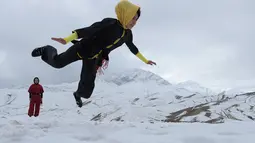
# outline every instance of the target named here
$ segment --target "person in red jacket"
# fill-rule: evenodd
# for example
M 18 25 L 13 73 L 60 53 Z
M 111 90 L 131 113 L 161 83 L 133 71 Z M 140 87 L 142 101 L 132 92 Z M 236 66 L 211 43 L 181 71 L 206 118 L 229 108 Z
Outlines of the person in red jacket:
M 42 105 L 43 92 L 44 92 L 43 88 L 39 83 L 39 78 L 37 77 L 34 78 L 34 83 L 30 86 L 28 91 L 29 93 L 30 103 L 29 107 L 28 114 L 30 117 L 33 116 L 37 117 L 38 115 L 39 117 L 40 107 L 41 103 Z

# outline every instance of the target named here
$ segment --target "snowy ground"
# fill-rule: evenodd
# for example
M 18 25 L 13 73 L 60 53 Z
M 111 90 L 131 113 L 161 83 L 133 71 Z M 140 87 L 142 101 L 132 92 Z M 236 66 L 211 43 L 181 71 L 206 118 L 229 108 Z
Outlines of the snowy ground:
M 255 127 L 254 129 L 255 122 L 247 117 L 247 115 L 254 117 L 254 109 L 250 107 L 254 107 L 254 96 L 236 96 L 233 94 L 228 96 L 227 100 L 220 95 L 214 96 L 199 94 L 198 92 L 190 91 L 179 86 L 169 85 L 163 81 L 164 85 L 152 81 L 133 81 L 129 83 L 126 77 L 122 86 L 115 85 L 111 82 L 99 81 L 92 97 L 83 108 L 78 108 L 71 93 L 76 89 L 77 83 L 64 84 L 60 85 L 44 85 L 45 92 L 40 114 L 37 118 L 27 116 L 28 104 L 28 98 L 27 87 L 22 87 L 14 89 L 0 89 L 0 143 L 47 143 L 54 143 L 58 142 L 65 143 L 78 143 L 82 142 L 99 143 L 224 143 L 228 142 L 235 143 L 254 143 Z M 224 117 L 224 123 L 220 124 L 192 123 L 177 123 L 161 122 L 172 112 L 178 111 L 184 108 L 195 106 L 206 101 L 209 103 L 210 109 L 206 110 L 212 113 L 212 117 L 205 117 L 203 112 L 198 112 L 193 116 L 183 118 L 181 121 L 202 120 L 214 119 L 222 110 L 231 112 L 231 114 L 242 121 L 234 120 L 231 118 Z M 219 104 L 213 105 L 218 99 L 225 99 Z M 119 85 L 123 80 L 118 80 Z M 230 109 L 233 105 L 238 105 Z
M 22 118 L 23 119 L 17 118 L 15 120 L 3 121 L 1 119 L 0 129 L 0 143 L 13 143 L 17 142 L 22 143 L 54 143 L 58 142 L 65 143 L 80 143 L 84 142 L 97 143 L 227 143 L 225 142 L 234 143 L 253 143 L 255 134 L 254 123 L 248 122 L 231 122 L 223 124 L 216 124 L 214 125 L 197 123 L 189 124 L 181 123 L 183 124 L 172 124 L 156 123 L 158 124 L 127 122 L 123 123 L 115 122 L 98 123 L 94 122 L 78 120 L 74 119 L 70 120 L 66 120 L 49 117 L 47 118 L 34 119 Z

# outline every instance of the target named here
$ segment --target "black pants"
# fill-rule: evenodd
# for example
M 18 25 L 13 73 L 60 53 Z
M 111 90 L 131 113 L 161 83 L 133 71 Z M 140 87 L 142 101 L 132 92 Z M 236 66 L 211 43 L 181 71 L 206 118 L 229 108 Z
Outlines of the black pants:
M 96 60 L 89 60 L 88 58 L 84 57 L 81 59 L 77 54 L 78 51 L 82 48 L 80 44 L 74 44 L 66 51 L 60 54 L 58 54 L 56 49 L 53 47 L 48 45 L 47 47 L 46 45 L 43 51 L 42 57 L 41 57 L 43 61 L 55 68 L 62 68 L 73 62 L 80 60 L 82 60 L 82 68 L 80 76 L 80 80 L 78 86 L 78 88 L 76 92 L 76 95 L 87 99 L 90 98 L 93 92 L 95 85 L 96 72 Z

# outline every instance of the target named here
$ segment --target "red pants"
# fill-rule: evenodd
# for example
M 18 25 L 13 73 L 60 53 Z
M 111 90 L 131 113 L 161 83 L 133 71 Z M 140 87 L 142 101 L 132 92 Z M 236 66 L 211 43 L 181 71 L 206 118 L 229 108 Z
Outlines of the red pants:
M 30 102 L 28 113 L 28 114 L 30 117 L 33 116 L 37 117 L 39 115 L 40 109 L 41 100 L 42 100 L 40 96 L 38 95 L 32 95 Z

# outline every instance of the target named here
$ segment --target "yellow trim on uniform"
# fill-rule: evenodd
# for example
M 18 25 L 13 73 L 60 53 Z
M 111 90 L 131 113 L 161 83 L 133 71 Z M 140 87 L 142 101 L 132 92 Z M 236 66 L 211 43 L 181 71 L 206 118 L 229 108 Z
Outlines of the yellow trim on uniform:
M 106 48 L 110 48 L 120 41 L 121 39 L 122 38 L 123 38 L 125 34 L 125 30 L 123 30 L 123 32 L 120 38 L 119 38 L 113 42 L 113 44 L 107 46 Z M 100 50 L 99 53 L 90 58 L 87 59 L 93 59 L 98 57 L 102 52 L 102 50 Z
M 75 32 L 70 35 L 64 38 L 64 39 L 66 42 L 67 43 L 73 40 L 78 39 L 78 34 Z
M 100 50 L 99 53 L 90 58 L 87 59 L 93 59 L 98 57 L 102 52 L 102 50 Z
M 66 42 L 69 42 L 78 38 L 78 36 L 76 32 L 74 33 L 69 36 L 65 38 L 64 38 Z M 125 31 L 124 29 L 122 34 L 121 37 L 116 40 L 115 40 L 113 44 L 107 46 L 106 48 L 110 48 L 120 41 L 122 37 L 123 38 L 125 35 Z M 92 57 L 87 59 L 94 59 L 98 57 L 102 52 L 102 50 L 100 50 L 99 53 L 96 54 Z M 82 57 L 77 51 L 77 56 L 82 59 Z
M 82 56 L 77 52 L 78 57 L 82 59 Z
M 115 39 L 114 43 L 106 47 L 107 48 L 112 48 L 110 47 L 114 46 L 114 44 L 118 43 L 121 39 L 122 38 L 123 38 L 125 34 L 125 30 L 123 30 L 122 36 L 116 40 Z M 102 52 L 102 50 L 100 50 L 99 53 L 94 55 L 93 57 L 87 59 L 93 59 L 98 57 Z M 72 38 L 75 38 L 75 34 L 70 35 L 67 39 L 70 41 L 71 39 L 71 41 L 75 39 Z M 82 56 L 77 52 L 78 57 L 82 59 Z
M 136 55 L 139 59 L 146 63 L 148 63 L 148 61 L 139 51 Z
M 123 38 L 125 34 L 125 30 L 123 30 L 122 36 L 116 40 L 115 40 L 113 44 L 107 46 L 106 48 L 110 48 L 115 44 L 119 42 L 121 38 Z

